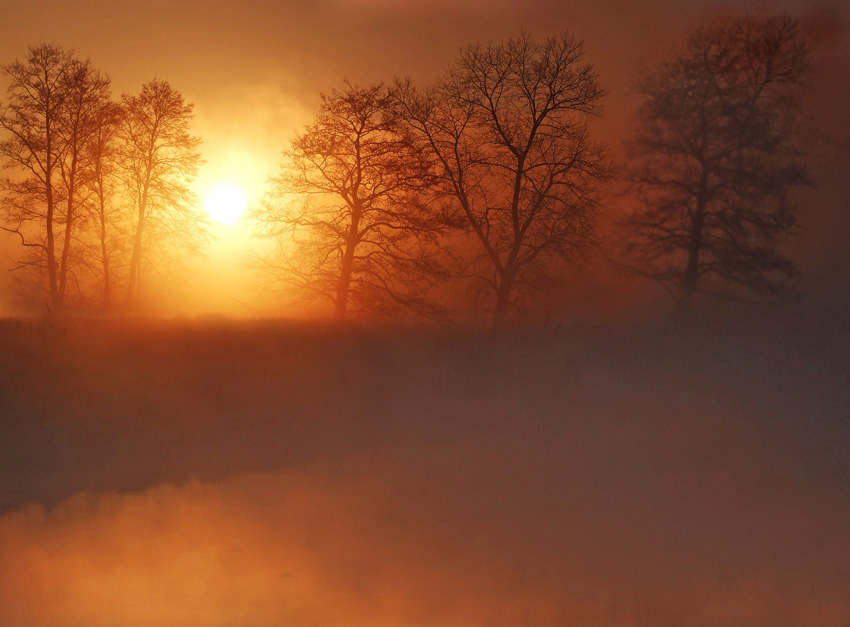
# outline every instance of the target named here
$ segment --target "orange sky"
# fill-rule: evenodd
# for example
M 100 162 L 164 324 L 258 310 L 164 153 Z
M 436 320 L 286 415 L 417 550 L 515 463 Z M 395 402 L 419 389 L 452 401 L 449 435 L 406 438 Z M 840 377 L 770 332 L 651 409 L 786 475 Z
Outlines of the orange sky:
M 196 105 L 195 133 L 203 137 L 204 164 L 195 187 L 200 196 L 218 182 L 229 182 L 243 187 L 250 205 L 262 194 L 265 180 L 277 171 L 280 151 L 292 133 L 311 120 L 319 104 L 319 93 L 340 86 L 344 76 L 360 84 L 406 74 L 426 82 L 441 72 L 461 47 L 473 41 L 504 40 L 524 29 L 540 38 L 567 28 L 585 40 L 587 59 L 596 65 L 610 93 L 597 131 L 615 147 L 628 128 L 629 85 L 642 68 L 668 51 L 689 25 L 717 14 L 791 11 L 805 16 L 818 27 L 815 53 L 844 72 L 841 76 L 830 75 L 823 116 L 844 127 L 832 136 L 847 137 L 850 129 L 841 113 L 850 97 L 848 63 L 850 40 L 844 30 L 850 11 L 845 5 L 800 0 L 729 2 L 651 0 L 638 5 L 628 0 L 606 1 L 604 11 L 592 1 L 432 0 L 339 0 L 301 1 L 244 0 L 240 2 L 183 1 L 3 0 L 2 11 L 3 35 L 0 39 L 0 63 L 25 56 L 27 46 L 49 40 L 73 49 L 110 75 L 114 93 L 133 92 L 155 76 L 167 80 Z M 202 293 L 175 304 L 176 311 L 249 313 L 251 309 L 233 304 L 257 289 L 241 264 L 251 243 L 247 228 L 218 232 L 222 239 L 210 248 L 207 257 L 186 267 L 193 280 L 179 279 L 174 293 Z M 830 221 L 839 201 L 820 199 L 821 213 L 808 221 L 828 235 L 836 232 Z M 3 266 L 15 252 L 10 238 L 0 237 Z M 0 294 L 9 293 L 8 276 L 0 279 Z M 828 176 L 840 179 L 846 167 Z M 830 191 L 829 199 L 842 196 Z M 202 268 L 213 265 L 211 274 Z
M 42 327 L 8 322 L 0 353 L 1 478 L 8 507 L 36 503 L 0 513 L 0 624 L 79 625 L 346 625 L 350 627 L 563 625 L 722 624 L 846 625 L 850 616 L 847 484 L 834 474 L 829 453 L 847 451 L 846 325 L 818 326 L 818 317 L 786 327 L 751 319 L 753 329 L 678 336 L 664 333 L 530 336 L 531 345 L 425 337 L 385 348 L 370 335 L 313 337 L 309 328 L 210 325 L 110 326 L 110 322 L 67 320 L 74 343 L 51 345 Z M 205 164 L 195 187 L 200 196 L 219 181 L 238 185 L 256 202 L 290 134 L 313 118 L 321 92 L 340 86 L 344 77 L 362 83 L 408 74 L 423 82 L 435 77 L 470 41 L 503 40 L 525 29 L 538 38 L 568 28 L 586 41 L 586 54 L 611 92 L 598 131 L 614 145 L 628 128 L 629 82 L 681 37 L 687 25 L 719 13 L 787 10 L 807 15 L 820 68 L 811 106 L 822 134 L 815 153 L 818 183 L 802 217 L 811 229 L 795 244 L 814 285 L 847 282 L 850 182 L 850 5 L 790 0 L 715 3 L 707 0 L 253 0 L 0 0 L 0 65 L 25 56 L 27 46 L 49 40 L 75 50 L 111 76 L 116 97 L 156 77 L 167 80 L 197 106 L 194 132 L 203 137 Z M 249 257 L 251 229 L 216 227 L 205 257 L 187 263 L 169 287 L 171 313 L 273 313 L 240 264 Z M 8 272 L 14 241 L 0 233 L 0 318 L 13 311 Z M 608 297 L 591 276 L 582 290 L 568 284 L 562 298 Z

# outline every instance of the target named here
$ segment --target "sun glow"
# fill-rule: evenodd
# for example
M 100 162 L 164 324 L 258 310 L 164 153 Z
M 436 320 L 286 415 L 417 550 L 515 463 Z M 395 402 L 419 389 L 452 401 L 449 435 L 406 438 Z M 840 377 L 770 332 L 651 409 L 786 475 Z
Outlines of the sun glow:
M 246 207 L 246 202 L 244 194 L 237 188 L 231 185 L 225 184 L 221 184 L 212 189 L 206 197 L 205 206 L 208 213 L 211 219 L 217 222 L 230 225 L 236 223 L 241 217 L 245 211 Z

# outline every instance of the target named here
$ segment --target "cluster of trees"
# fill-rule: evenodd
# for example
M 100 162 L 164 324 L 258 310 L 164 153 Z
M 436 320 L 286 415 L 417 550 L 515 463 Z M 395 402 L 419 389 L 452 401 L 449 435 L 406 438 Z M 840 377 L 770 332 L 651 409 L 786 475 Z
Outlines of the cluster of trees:
M 542 285 L 560 259 L 569 259 L 593 243 L 601 183 L 611 177 L 604 147 L 591 139 L 588 120 L 601 113 L 600 101 L 605 92 L 592 66 L 584 61 L 583 44 L 568 33 L 538 45 L 527 34 L 504 45 L 468 46 L 438 84 L 421 89 L 408 80 L 357 88 L 347 83 L 344 91 L 325 96 L 316 122 L 295 137 L 285 155 L 282 171 L 258 215 L 266 234 L 278 238 L 282 245 L 264 267 L 277 271 L 276 276 L 308 296 L 331 300 L 337 320 L 352 312 L 385 313 L 387 305 L 437 316 L 440 310 L 426 298 L 429 288 L 445 277 L 447 266 L 469 280 L 472 295 L 489 300 L 496 326 L 502 326 L 511 305 L 520 305 L 530 289 Z
M 535 292 L 597 241 L 602 195 L 611 181 L 627 182 L 627 217 L 619 224 L 625 240 L 625 266 L 660 283 L 687 306 L 697 292 L 782 294 L 797 271 L 794 263 L 780 252 L 781 241 L 800 229 L 790 190 L 808 184 L 800 128 L 800 90 L 810 69 L 805 43 L 796 19 L 747 17 L 693 30 L 679 50 L 645 74 L 639 85 L 641 100 L 626 163 L 616 170 L 590 129 L 606 91 L 592 65 L 584 60 L 583 43 L 568 33 L 538 43 L 526 34 L 502 44 L 468 46 L 436 83 L 422 87 L 408 79 L 362 86 L 349 84 L 324 96 L 315 121 L 293 137 L 268 194 L 254 213 L 261 234 L 278 243 L 261 265 L 291 293 L 327 304 L 338 321 L 356 315 L 413 313 L 434 318 L 444 313 L 433 297 L 451 276 L 460 279 L 471 301 L 485 304 L 497 328 Z M 111 101 L 108 78 L 54 45 L 31 48 L 28 59 L 4 68 L 11 80 L 7 104 L 0 111 L 0 155 L 14 174 L 3 180 L 3 228 L 18 235 L 27 253 L 18 268 L 36 274 L 54 307 L 96 285 L 105 304 L 120 284 L 128 301 L 136 296 L 141 276 L 164 240 L 183 248 L 197 241 L 203 225 L 188 185 L 199 164 L 198 139 L 188 133 L 193 108 L 165 82 L 154 80 L 138 94 Z
M 696 292 L 781 294 L 797 272 L 794 263 L 779 251 L 782 240 L 800 229 L 789 190 L 808 183 L 801 140 L 799 90 L 810 68 L 798 22 L 790 18 L 747 18 L 694 30 L 680 49 L 646 74 L 638 86 L 642 97 L 626 163 L 615 173 L 603 145 L 592 139 L 589 122 L 601 113 L 602 86 L 592 66 L 584 60 L 582 43 L 568 33 L 537 44 L 527 34 L 500 45 L 468 46 L 435 84 L 421 89 L 408 79 L 362 87 L 349 85 L 324 97 L 316 121 L 295 137 L 285 152 L 281 173 L 257 215 L 266 233 L 280 242 L 276 254 L 265 259 L 265 268 L 304 296 L 330 300 L 337 318 L 390 305 L 434 314 L 438 310 L 425 299 L 429 287 L 445 278 L 447 268 L 469 280 L 470 292 L 485 300 L 497 326 L 564 262 L 573 260 L 597 240 L 601 193 L 612 178 L 627 184 L 627 217 L 620 223 L 625 243 L 625 267 L 661 283 L 687 307 Z
M 21 282 L 40 294 L 53 312 L 73 302 L 95 301 L 109 307 L 117 293 L 130 304 L 137 298 L 141 279 L 165 249 L 162 244 L 168 240 L 182 247 L 197 242 L 204 224 L 189 185 L 202 159 L 197 151 L 200 140 L 189 133 L 193 107 L 165 81 L 154 80 L 144 85 L 138 95 L 123 94 L 118 102 L 112 100 L 109 78 L 86 61 L 54 44 L 30 47 L 27 57 L 2 68 L 9 81 L 6 102 L 0 109 L 0 157 L 8 174 L 2 180 L 1 229 L 17 236 L 25 252 L 14 268 L 28 280 Z

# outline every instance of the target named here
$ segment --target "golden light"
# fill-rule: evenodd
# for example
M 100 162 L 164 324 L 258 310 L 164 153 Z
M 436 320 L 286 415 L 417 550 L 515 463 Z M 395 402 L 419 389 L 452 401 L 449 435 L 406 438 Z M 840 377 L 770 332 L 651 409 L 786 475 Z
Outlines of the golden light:
M 243 193 L 237 188 L 231 185 L 225 184 L 217 186 L 210 191 L 206 198 L 205 207 L 211 219 L 217 222 L 230 225 L 236 223 L 243 214 L 246 208 L 246 201 Z

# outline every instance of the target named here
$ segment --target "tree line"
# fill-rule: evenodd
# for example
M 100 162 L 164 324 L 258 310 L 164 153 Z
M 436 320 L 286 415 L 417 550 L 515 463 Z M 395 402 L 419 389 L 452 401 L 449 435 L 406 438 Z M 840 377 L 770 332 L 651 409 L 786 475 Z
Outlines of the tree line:
M 617 188 L 626 211 L 618 226 L 624 245 L 620 265 L 665 287 L 687 308 L 697 293 L 778 295 L 787 291 L 797 271 L 793 261 L 781 253 L 781 242 L 801 229 L 791 190 L 808 184 L 799 97 L 811 68 L 799 22 L 789 17 L 748 17 L 694 29 L 670 56 L 645 73 L 638 85 L 640 100 L 624 164 L 613 165 L 607 147 L 593 137 L 592 121 L 600 116 L 606 90 L 579 40 L 567 32 L 539 43 L 526 33 L 504 43 L 466 46 L 440 78 L 424 87 L 407 78 L 361 86 L 347 83 L 323 97 L 316 119 L 293 137 L 283 152 L 281 170 L 253 215 L 259 234 L 275 241 L 274 252 L 261 259 L 261 270 L 304 300 L 325 303 L 333 317 L 414 315 L 435 318 L 448 314 L 439 294 L 449 280 L 463 286 L 464 297 L 491 312 L 496 328 L 556 278 L 560 268 L 581 258 L 598 240 L 603 195 Z M 119 282 L 130 300 L 136 294 L 142 267 L 164 240 L 186 247 L 203 227 L 187 185 L 199 164 L 198 140 L 188 133 L 191 107 L 163 81 L 152 81 L 139 94 L 111 103 L 106 79 L 88 65 L 50 45 L 30 50 L 28 61 L 4 68 L 12 80 L 0 120 L 9 137 L 0 144 L 0 154 L 24 176 L 4 180 L 4 228 L 17 234 L 28 253 L 18 267 L 41 275 L 54 306 L 61 306 L 72 276 L 76 286 L 81 273 L 98 280 L 106 303 Z
M 165 81 L 156 79 L 142 86 L 139 94 L 122 94 L 117 102 L 112 98 L 109 79 L 89 62 L 52 43 L 30 47 L 27 57 L 2 68 L 9 81 L 6 102 L 0 109 L 0 157 L 9 174 L 2 179 L 2 229 L 18 238 L 24 252 L 13 269 L 22 275 L 22 285 L 42 296 L 51 312 L 60 310 L 71 301 L 89 300 L 109 308 L 117 297 L 130 304 L 137 300 L 143 275 L 156 267 L 156 259 L 168 254 L 167 242 L 182 247 L 194 245 L 203 237 L 203 219 L 190 185 L 201 161 L 199 139 L 188 132 L 194 108 Z

